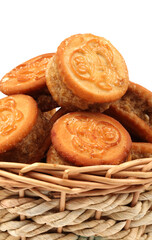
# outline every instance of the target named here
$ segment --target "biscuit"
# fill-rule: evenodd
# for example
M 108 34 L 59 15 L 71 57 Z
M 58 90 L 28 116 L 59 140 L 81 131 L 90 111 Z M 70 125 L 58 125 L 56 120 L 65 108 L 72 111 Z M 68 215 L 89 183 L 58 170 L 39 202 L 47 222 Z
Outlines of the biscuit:
M 152 92 L 151 92 L 145 88 L 135 83 L 131 82 L 130 81 L 128 89 L 125 95 L 119 100 L 111 105 L 109 109 L 106 112 L 106 113 L 120 121 L 132 135 L 136 137 L 138 141 L 143 141 L 152 142 Z
M 100 113 L 80 112 L 73 112 L 62 116 L 55 122 L 52 128 L 51 133 L 51 138 L 52 144 L 58 154 L 66 161 L 78 166 L 100 165 L 103 164 L 118 164 L 126 160 L 131 148 L 131 139 L 128 133 L 119 122 L 114 119 L 110 117 Z
M 46 80 L 45 73 L 47 65 L 50 59 L 51 59 L 54 54 L 52 53 L 48 53 L 46 54 L 40 55 L 29 60 L 19 65 L 13 69 L 2 78 L 0 82 L 0 91 L 7 95 L 18 94 L 27 94 L 35 98 L 36 101 L 38 97 L 39 107 L 41 108 L 42 112 L 44 108 L 45 112 L 46 111 L 50 110 L 57 106 L 57 105 L 48 91 L 46 85 Z M 39 98 L 42 94 L 44 96 L 40 98 L 39 100 Z
M 105 105 L 105 109 L 107 108 L 107 104 L 116 100 L 122 97 L 125 93 L 128 87 L 128 73 L 126 65 L 124 60 L 120 53 L 116 49 L 109 41 L 102 37 L 100 37 L 90 34 L 77 34 L 66 39 L 62 42 L 58 48 L 56 54 L 52 58 L 49 63 L 46 70 L 46 83 L 50 92 L 54 99 L 59 105 L 59 106 L 63 106 L 68 108 L 73 106 L 83 110 L 88 109 L 90 105 L 96 104 Z
M 51 164 L 64 165 L 71 165 L 73 164 L 69 164 L 71 163 L 67 161 L 58 154 L 53 145 L 51 145 L 47 153 L 47 155 L 46 162 Z
M 65 160 L 60 156 L 59 155 L 53 146 L 54 145 L 51 145 L 47 153 L 46 160 L 47 163 L 55 164 L 66 165 L 70 165 L 70 163 Z M 67 113 L 67 110 L 62 108 L 59 109 L 54 112 L 52 112 L 54 110 L 51 110 L 52 118 L 51 116 L 51 120 L 50 117 L 50 112 L 46 112 L 45 111 L 44 116 L 49 119 L 50 121 L 49 126 L 50 124 L 50 128 L 51 130 L 53 126 L 56 121 L 63 115 Z
M 43 93 L 41 94 L 35 98 L 36 101 L 38 105 L 38 107 L 42 112 L 46 112 L 53 109 L 58 107 L 58 104 L 55 102 L 50 94 L 45 94 Z
M 51 141 L 49 134 L 49 120 L 45 117 L 43 115 L 38 108 L 36 101 L 32 97 L 21 94 L 16 95 L 12 95 L 8 97 L 4 98 L 0 100 L 0 161 L 22 162 L 26 163 L 30 163 L 34 162 L 39 161 L 43 158 L 46 151 L 49 148 Z
M 131 156 L 132 160 L 143 158 L 148 158 L 152 157 L 152 143 L 138 142 L 133 142 L 132 145 L 131 152 Z

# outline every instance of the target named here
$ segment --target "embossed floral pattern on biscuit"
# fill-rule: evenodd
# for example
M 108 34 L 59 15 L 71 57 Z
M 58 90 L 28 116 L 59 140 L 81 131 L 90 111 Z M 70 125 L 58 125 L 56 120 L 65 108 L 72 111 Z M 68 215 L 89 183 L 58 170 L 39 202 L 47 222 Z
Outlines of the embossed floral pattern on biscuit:
M 21 82 L 34 81 L 32 80 L 38 81 L 45 77 L 45 73 L 46 67 L 50 58 L 51 57 L 47 58 L 46 57 L 44 58 L 38 58 L 37 60 L 33 61 L 26 62 L 20 65 L 11 71 L 10 73 L 6 74 L 5 78 L 1 81 L 3 82 L 8 81 L 14 79 L 16 79 L 18 82 L 23 83 Z
M 95 120 L 91 118 L 87 117 L 83 115 L 78 115 L 74 117 L 73 117 L 66 122 L 66 127 L 69 132 L 72 136 L 72 144 L 75 149 L 80 152 L 86 152 L 90 154 L 90 156 L 95 158 L 97 157 L 101 157 L 101 156 L 105 151 L 106 150 L 112 147 L 117 145 L 120 141 L 120 139 L 121 139 L 119 130 L 114 126 L 112 124 L 105 121 Z
M 23 113 L 20 110 L 16 109 L 16 103 L 14 99 L 10 97 L 10 98 L 0 100 L 0 135 L 3 136 L 7 135 L 13 132 L 17 127 L 17 122 L 21 121 L 23 117 Z
M 70 65 L 72 70 L 76 77 L 77 77 L 82 80 L 86 80 L 92 82 L 98 87 L 103 90 L 104 90 L 108 91 L 113 89 L 113 86 L 118 85 L 120 79 L 117 71 L 113 64 L 113 53 L 111 48 L 106 40 L 100 41 L 102 40 L 100 40 L 94 39 L 90 40 L 79 48 L 72 52 L 71 56 L 70 57 Z

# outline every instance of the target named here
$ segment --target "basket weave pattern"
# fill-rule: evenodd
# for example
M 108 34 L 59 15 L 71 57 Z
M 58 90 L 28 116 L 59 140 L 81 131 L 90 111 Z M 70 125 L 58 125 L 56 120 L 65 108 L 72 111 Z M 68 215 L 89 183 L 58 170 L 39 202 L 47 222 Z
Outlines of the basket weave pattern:
M 123 240 L 152 240 L 152 188 L 152 158 L 145 159 L 140 159 L 124 163 L 117 166 L 109 165 L 82 167 L 78 167 L 37 163 L 31 165 L 14 163 L 1 163 L 0 172 L 0 240 L 48 240 L 95 240 L 107 239 L 112 240 L 116 239 Z

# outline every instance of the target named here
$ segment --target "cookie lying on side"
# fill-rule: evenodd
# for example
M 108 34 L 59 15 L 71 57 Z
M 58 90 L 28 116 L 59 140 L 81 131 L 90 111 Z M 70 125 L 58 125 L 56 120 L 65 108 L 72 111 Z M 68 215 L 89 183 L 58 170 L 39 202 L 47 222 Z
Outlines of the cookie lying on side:
M 105 164 L 119 164 L 126 160 L 130 152 L 131 146 L 131 139 L 128 133 L 119 122 L 112 118 L 100 113 L 80 112 L 72 112 L 64 115 L 55 122 L 51 131 L 51 135 L 52 145 L 48 153 L 47 158 L 47 162 L 51 163 L 62 164 L 66 164 L 80 166 L 98 165 Z
M 109 107 L 110 103 L 122 97 L 125 93 L 128 87 L 128 71 L 124 60 L 120 53 L 116 49 L 109 41 L 102 37 L 100 37 L 90 34 L 78 34 L 65 39 L 59 46 L 56 53 L 49 62 L 46 72 L 46 80 L 47 86 L 52 96 L 59 106 L 65 107 L 69 109 L 83 109 L 81 110 L 96 108 L 102 112 Z
M 46 71 L 47 64 L 54 54 L 52 53 L 48 53 L 46 54 L 40 55 L 25 62 L 19 65 L 13 69 L 2 78 L 0 82 L 0 89 L 3 93 L 7 95 L 18 94 L 27 94 L 35 98 L 38 102 L 39 108 L 43 111 L 47 111 L 52 109 L 56 107 L 57 105 L 48 91 L 46 85 L 45 71 Z
M 28 163 L 32 163 L 41 160 L 44 156 L 46 151 L 49 147 L 51 142 L 49 133 L 50 129 L 50 121 L 51 115 L 55 112 L 47 114 L 47 117 L 43 116 L 40 110 L 38 109 L 36 101 L 31 97 L 23 94 L 16 95 L 12 95 L 6 98 L 0 99 L 0 161 L 21 162 Z
M 131 158 L 132 160 L 137 159 L 144 158 L 148 158 L 152 157 L 152 143 L 138 142 L 133 142 L 132 145 L 131 154 Z
M 142 140 L 143 141 L 152 142 L 152 92 L 141 86 L 130 81 L 128 89 L 125 95 L 119 100 L 111 105 L 109 109 L 105 112 L 107 113 L 111 116 L 115 118 L 123 124 L 130 133 L 138 139 Z

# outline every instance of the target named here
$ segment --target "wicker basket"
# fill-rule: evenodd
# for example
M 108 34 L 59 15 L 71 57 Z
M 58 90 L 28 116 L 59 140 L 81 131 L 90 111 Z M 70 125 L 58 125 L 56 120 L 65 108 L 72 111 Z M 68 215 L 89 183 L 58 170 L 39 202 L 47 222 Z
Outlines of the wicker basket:
M 14 163 L 1 162 L 0 179 L 0 240 L 16 240 L 20 239 L 25 240 L 88 240 L 114 239 L 133 240 L 152 240 L 152 214 L 151 210 L 152 206 L 152 158 L 147 158 L 127 162 L 117 166 L 112 165 L 81 167 L 77 167 L 40 163 L 36 163 L 31 165 Z

